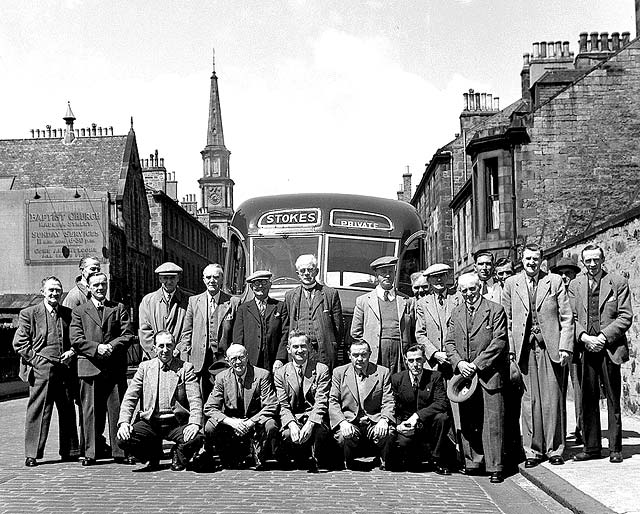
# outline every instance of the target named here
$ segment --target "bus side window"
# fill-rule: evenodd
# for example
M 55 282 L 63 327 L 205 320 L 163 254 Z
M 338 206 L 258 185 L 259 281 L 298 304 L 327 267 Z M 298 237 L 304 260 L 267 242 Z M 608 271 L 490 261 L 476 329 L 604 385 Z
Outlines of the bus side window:
M 417 238 L 405 249 L 401 256 L 398 285 L 397 288 L 402 292 L 410 296 L 412 295 L 410 275 L 415 272 L 420 271 L 420 246 L 423 241 L 421 238 Z
M 243 245 L 237 236 L 233 232 L 230 236 L 229 252 L 230 258 L 228 261 L 230 263 L 228 272 L 228 283 L 231 294 L 238 295 L 242 294 L 244 290 L 246 274 L 246 254 Z

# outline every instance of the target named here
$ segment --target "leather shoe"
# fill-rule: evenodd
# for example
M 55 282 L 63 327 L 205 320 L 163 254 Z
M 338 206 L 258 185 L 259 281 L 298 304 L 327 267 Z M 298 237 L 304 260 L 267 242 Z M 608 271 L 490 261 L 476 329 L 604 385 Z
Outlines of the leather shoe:
M 180 460 L 177 454 L 178 453 L 174 451 L 172 457 L 172 462 L 170 467 L 171 471 L 182 471 L 186 468 L 185 467 L 184 463 Z
M 25 466 L 28 467 L 33 467 L 37 466 L 37 462 L 35 458 L 29 457 L 28 456 L 25 460 Z
M 611 452 L 609 456 L 609 461 L 612 463 L 622 463 L 623 461 L 623 457 L 621 453 L 622 452 Z
M 551 458 L 550 456 L 549 463 L 552 465 L 563 465 L 565 462 L 562 456 L 552 456 Z
M 131 465 L 135 465 L 136 461 L 134 457 L 129 456 L 127 457 L 116 457 L 113 459 L 115 463 L 120 464 Z
M 503 476 L 501 472 L 492 472 L 490 475 L 490 482 L 493 483 L 502 483 L 504 479 L 503 480 Z
M 445 476 L 450 475 L 451 475 L 451 471 L 449 470 L 447 466 L 437 465 L 435 465 L 434 470 L 436 474 Z
M 525 461 L 525 465 L 524 463 L 525 468 L 531 468 L 535 467 L 541 463 L 540 459 L 532 458 L 527 458 Z
M 96 464 L 96 460 L 92 458 L 85 457 L 81 462 L 81 465 L 87 467 L 87 466 L 91 466 Z
M 156 471 L 160 469 L 159 461 L 155 460 L 146 463 L 143 467 L 134 469 L 131 471 L 136 472 L 151 472 Z
M 581 452 L 575 455 L 574 454 L 573 460 L 578 462 L 591 460 L 598 459 L 599 455 L 587 453 L 588 452 Z

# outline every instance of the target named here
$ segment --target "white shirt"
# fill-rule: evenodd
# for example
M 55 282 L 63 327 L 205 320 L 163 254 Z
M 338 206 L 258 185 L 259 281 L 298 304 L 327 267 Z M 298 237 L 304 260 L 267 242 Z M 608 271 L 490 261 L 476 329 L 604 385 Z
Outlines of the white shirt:
M 388 301 L 395 301 L 396 294 L 395 289 L 387 290 L 378 285 L 375 289 L 377 295 L 379 299 L 384 301 L 384 296 L 385 292 L 388 293 Z
M 96 298 L 92 297 L 91 296 L 91 300 L 96 308 L 98 309 L 104 306 L 104 301 L 102 302 L 98 301 Z

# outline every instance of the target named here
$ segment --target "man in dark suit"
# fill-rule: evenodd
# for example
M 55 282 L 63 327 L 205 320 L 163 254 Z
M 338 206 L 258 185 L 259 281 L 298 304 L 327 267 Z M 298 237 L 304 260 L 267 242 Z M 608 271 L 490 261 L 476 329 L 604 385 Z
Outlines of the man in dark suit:
M 390 377 L 395 402 L 396 432 L 396 444 L 399 450 L 398 459 L 393 458 L 399 469 L 417 469 L 422 462 L 423 452 L 425 443 L 429 445 L 436 473 L 443 475 L 450 475 L 447 459 L 453 451 L 447 435 L 451 426 L 450 407 L 447 397 L 443 377 L 439 372 L 425 369 L 426 356 L 422 345 L 414 345 L 407 350 L 404 357 L 407 369 Z
M 118 462 L 133 464 L 134 460 L 127 457 L 117 443 L 117 426 L 120 404 L 127 387 L 126 377 L 127 367 L 127 351 L 132 341 L 133 333 L 128 312 L 124 305 L 106 299 L 108 284 L 107 276 L 102 272 L 90 276 L 88 284 L 91 295 L 90 301 L 73 309 L 70 330 L 71 343 L 78 356 L 78 375 L 81 379 L 80 388 L 85 438 L 84 459 L 81 463 L 85 466 L 94 465 L 97 457 L 96 446 L 96 438 L 104 431 L 107 413 L 112 456 Z
M 253 470 L 263 470 L 266 447 L 277 437 L 278 428 L 275 419 L 277 414 L 278 402 L 268 371 L 251 365 L 248 361 L 246 347 L 233 343 L 227 350 L 226 359 L 231 367 L 216 375 L 213 389 L 204 406 L 204 412 L 208 420 L 205 427 L 205 434 L 209 445 L 213 445 L 219 453 L 223 467 L 235 467 L 244 463 L 249 455 L 253 462 Z
M 620 408 L 621 380 L 620 365 L 630 359 L 626 331 L 630 328 L 633 318 L 629 287 L 626 279 L 603 270 L 604 252 L 600 246 L 588 245 L 582 251 L 582 260 L 587 274 L 580 274 L 569 284 L 569 296 L 576 323 L 576 342 L 583 349 L 582 370 L 582 406 L 584 451 L 574 456 L 574 460 L 581 461 L 601 457 L 601 432 L 599 403 L 601 384 L 607 399 L 609 451 L 610 462 L 619 463 L 623 462 L 622 451 L 622 421 Z
M 253 273 L 246 280 L 253 292 L 254 298 L 243 303 L 238 307 L 233 332 L 233 343 L 245 346 L 250 364 L 274 372 L 287 361 L 287 347 L 289 319 L 285 303 L 269 297 L 272 273 L 268 271 L 261 270 Z
M 187 363 L 174 356 L 175 343 L 172 333 L 166 330 L 162 330 L 154 335 L 154 345 L 156 358 L 141 362 L 125 394 L 120 410 L 118 425 L 118 441 L 120 446 L 140 460 L 148 463 L 144 470 L 149 471 L 158 469 L 162 450 L 162 440 L 166 439 L 176 442 L 171 452 L 172 456 L 171 471 L 180 471 L 185 469 L 186 463 L 203 443 L 203 437 L 200 433 L 203 423 L 202 401 L 198 382 L 191 363 Z M 132 424 L 135 409 L 140 401 L 139 420 Z
M 336 368 L 333 374 L 329 402 L 329 410 L 330 422 L 335 438 L 343 451 L 345 466 L 349 469 L 355 469 L 355 458 L 360 453 L 378 452 L 381 460 L 380 469 L 386 469 L 386 464 L 393 439 L 390 432 L 391 426 L 395 421 L 395 407 L 391 385 L 389 370 L 385 367 L 370 362 L 371 350 L 367 341 L 353 341 L 349 350 L 350 363 Z
M 295 266 L 301 285 L 285 293 L 285 302 L 289 316 L 289 330 L 301 330 L 307 334 L 312 355 L 318 361 L 328 366 L 331 370 L 336 366 L 337 348 L 342 338 L 343 326 L 342 308 L 338 292 L 332 288 L 317 282 L 318 269 L 317 258 L 313 255 L 300 255 L 296 261 Z
M 325 364 L 316 361 L 310 356 L 308 339 L 306 333 L 293 329 L 290 333 L 287 348 L 291 361 L 278 369 L 274 375 L 275 386 L 279 404 L 283 439 L 287 450 L 300 468 L 307 469 L 311 472 L 317 472 L 320 468 L 327 469 L 330 463 L 330 447 L 331 433 L 328 426 L 328 397 L 331 384 L 331 377 L 329 369 Z
M 458 278 L 458 288 L 465 302 L 453 310 L 449 324 L 446 342 L 447 353 L 455 374 L 471 380 L 477 374 L 478 385 L 472 396 L 465 401 L 459 404 L 462 442 L 465 461 L 465 472 L 471 474 L 479 472 L 483 461 L 492 483 L 499 483 L 503 481 L 504 419 L 504 387 L 509 370 L 506 314 L 501 306 L 481 296 L 482 286 L 480 279 L 475 273 L 465 273 Z
M 71 310 L 59 304 L 62 293 L 62 283 L 55 277 L 48 277 L 42 280 L 41 292 L 44 298 L 43 302 L 20 311 L 17 331 L 14 336 L 13 347 L 20 356 L 20 378 L 29 384 L 29 400 L 27 406 L 25 429 L 25 466 L 34 467 L 43 456 L 54 403 L 58 412 L 59 436 L 59 453 L 63 461 L 77 459 L 79 455 L 73 392 L 75 385 L 75 367 L 70 367 L 75 361 L 75 352 L 71 347 L 69 339 L 69 324 L 71 320 Z
M 210 264 L 203 269 L 203 281 L 207 289 L 204 293 L 190 297 L 186 313 L 180 342 L 177 348 L 182 360 L 192 363 L 201 388 L 202 397 L 206 399 L 212 387 L 212 379 L 209 368 L 215 361 L 222 358 L 231 341 L 236 304 L 232 302 L 230 296 L 221 290 L 223 279 L 223 268 L 218 264 Z

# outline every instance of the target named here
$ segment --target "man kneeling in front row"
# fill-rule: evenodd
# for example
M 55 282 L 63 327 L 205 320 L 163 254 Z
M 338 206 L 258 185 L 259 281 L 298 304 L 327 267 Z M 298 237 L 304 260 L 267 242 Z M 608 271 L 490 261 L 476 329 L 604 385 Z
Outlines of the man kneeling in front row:
M 203 436 L 199 433 L 203 423 L 202 402 L 198 381 L 192 364 L 173 356 L 175 342 L 171 332 L 163 330 L 154 335 L 154 350 L 157 358 L 141 362 L 126 392 L 121 406 L 118 424 L 118 443 L 121 448 L 143 462 L 149 462 L 142 470 L 149 471 L 158 469 L 162 450 L 162 439 L 168 439 L 176 443 L 172 450 L 172 471 L 181 471 L 194 453 L 202 444 Z M 140 420 L 132 425 L 131 422 L 136 405 L 141 399 Z

